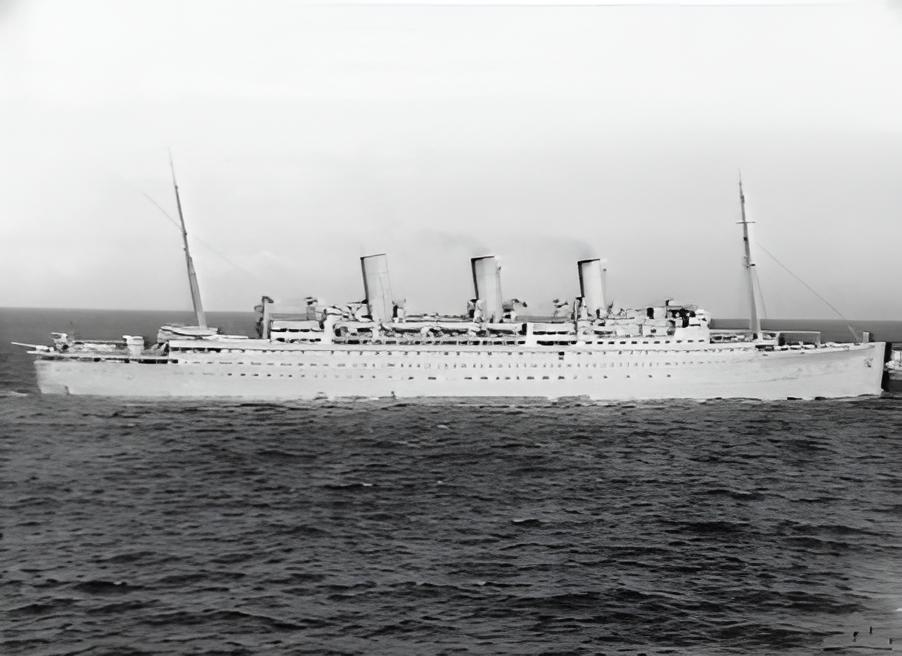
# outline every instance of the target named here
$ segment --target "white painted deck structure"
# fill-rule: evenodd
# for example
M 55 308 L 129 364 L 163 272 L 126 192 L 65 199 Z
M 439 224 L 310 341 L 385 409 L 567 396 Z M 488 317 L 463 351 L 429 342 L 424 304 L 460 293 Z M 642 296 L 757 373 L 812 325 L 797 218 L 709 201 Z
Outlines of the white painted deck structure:
M 347 345 L 287 344 L 258 340 L 172 341 L 168 356 L 155 358 L 100 355 L 41 355 L 36 363 L 39 386 L 44 393 L 142 397 L 234 398 L 268 400 L 298 400 L 322 398 L 507 397 L 582 397 L 604 401 L 680 398 L 689 399 L 738 398 L 770 399 L 847 397 L 880 393 L 885 345 L 881 342 L 761 349 L 752 343 L 677 342 L 665 339 L 624 339 L 612 344 L 537 347 L 447 344 Z

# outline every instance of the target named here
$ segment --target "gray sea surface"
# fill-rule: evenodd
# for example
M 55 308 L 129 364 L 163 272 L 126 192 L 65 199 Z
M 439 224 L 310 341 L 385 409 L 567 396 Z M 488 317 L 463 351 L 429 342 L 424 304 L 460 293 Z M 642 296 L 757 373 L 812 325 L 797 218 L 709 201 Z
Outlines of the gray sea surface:
M 74 330 L 82 337 L 154 332 L 160 323 L 191 317 L 168 314 L 0 309 L 0 654 L 859 654 L 902 651 L 902 397 L 779 403 L 735 401 L 598 404 L 578 402 L 329 402 L 286 404 L 147 402 L 38 395 L 30 358 L 8 340 L 44 342 L 50 330 Z M 252 314 L 214 314 L 217 324 L 236 332 L 252 328 Z M 868 326 L 886 340 L 902 336 L 901 323 Z

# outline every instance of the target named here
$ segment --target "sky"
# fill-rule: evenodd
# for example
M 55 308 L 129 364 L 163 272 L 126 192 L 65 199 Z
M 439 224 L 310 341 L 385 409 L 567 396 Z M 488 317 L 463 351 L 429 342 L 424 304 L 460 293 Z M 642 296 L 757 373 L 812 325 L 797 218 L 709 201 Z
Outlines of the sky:
M 800 278 L 849 318 L 902 319 L 899 265 L 902 229 L 902 4 L 895 2 L 598 3 L 361 1 L 353 4 L 215 0 L 132 2 L 0 0 L 0 307 L 163 309 L 191 308 L 168 161 L 172 151 L 203 298 L 208 310 L 250 310 L 263 293 L 282 301 L 316 295 L 336 304 L 362 299 L 359 256 L 388 252 L 393 291 L 413 311 L 463 312 L 472 293 L 468 258 L 491 253 L 501 257 L 504 296 L 525 299 L 537 312 L 550 308 L 552 298 L 578 295 L 577 259 L 606 258 L 610 295 L 618 306 L 640 307 L 670 298 L 706 307 L 716 318 L 746 315 L 737 180 L 744 180 L 766 317 L 833 318 L 835 313 L 796 279 Z

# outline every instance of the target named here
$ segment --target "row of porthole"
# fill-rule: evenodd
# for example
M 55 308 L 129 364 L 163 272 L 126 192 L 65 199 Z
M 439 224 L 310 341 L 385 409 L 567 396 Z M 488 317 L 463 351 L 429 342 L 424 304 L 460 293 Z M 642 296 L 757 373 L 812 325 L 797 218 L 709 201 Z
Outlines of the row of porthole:
M 524 351 L 423 351 L 417 350 L 393 351 L 341 349 L 342 350 L 290 351 L 286 353 L 315 353 L 332 356 L 340 355 L 373 356 L 390 356 L 394 357 L 416 355 L 436 356 L 440 354 L 444 356 L 480 356 L 484 357 L 503 356 L 552 355 L 546 352 Z M 223 350 L 224 353 L 265 355 L 273 354 L 282 355 L 287 351 L 271 350 Z M 578 355 L 605 355 L 615 351 L 611 350 L 590 350 L 570 351 Z M 175 353 L 206 353 L 219 351 L 199 349 L 185 349 L 175 348 L 170 350 Z M 646 350 L 632 349 L 626 349 L 629 354 L 657 354 L 661 349 Z M 692 350 L 714 351 L 737 350 L 724 347 L 716 347 Z M 616 352 L 621 354 L 625 351 L 621 349 Z
M 645 367 L 652 368 L 693 365 L 701 365 L 728 362 L 724 359 L 714 359 L 716 360 L 659 363 L 653 362 L 629 362 L 609 363 L 575 364 L 557 365 L 542 364 L 522 365 L 523 368 L 561 368 L 565 367 L 570 368 L 575 367 L 579 368 L 636 367 Z M 260 363 L 224 363 L 193 361 L 185 361 L 184 364 L 235 364 L 245 366 L 260 366 Z M 520 364 L 506 365 L 474 365 L 469 368 L 521 368 Z M 449 369 L 454 368 L 468 368 L 467 364 L 453 365 L 435 365 L 435 368 Z M 302 367 L 307 366 L 321 366 L 316 363 L 296 363 L 292 366 Z M 417 364 L 415 368 L 432 368 L 430 364 L 423 365 Z M 321 364 L 325 369 L 331 366 L 327 364 Z M 396 366 L 390 362 L 387 366 Z M 399 365 L 402 369 L 406 365 Z M 411 364 L 408 368 L 414 368 Z
M 614 351 L 577 351 L 573 352 L 542 353 L 532 352 L 499 352 L 494 355 L 506 355 L 512 357 L 516 355 L 521 357 L 532 356 L 530 359 L 542 358 L 551 361 L 561 360 L 569 354 L 569 359 L 581 359 L 586 357 L 615 355 Z M 347 351 L 313 352 L 306 351 L 298 353 L 305 357 L 322 361 L 329 366 L 336 355 L 350 355 L 368 353 L 364 351 Z M 432 359 L 441 359 L 449 353 L 441 355 L 437 352 L 412 351 L 405 353 L 386 352 L 387 356 L 393 357 L 415 355 Z M 748 349 L 715 348 L 695 349 L 683 352 L 687 355 L 694 353 L 745 353 Z M 642 356 L 651 356 L 660 357 L 662 350 L 617 350 L 616 355 L 625 355 L 629 357 Z M 494 353 L 463 353 L 455 352 L 454 358 L 483 359 L 479 356 L 491 357 Z M 294 364 L 280 361 L 264 361 L 258 362 L 250 361 L 251 364 L 274 366 L 278 365 L 287 366 Z M 237 361 L 221 360 L 205 361 L 211 364 L 231 364 Z M 287 353 L 275 353 L 276 356 L 285 357 Z M 348 366 L 343 363 L 335 363 L 335 366 Z M 238 361 L 237 364 L 247 364 L 247 361 Z M 310 363 L 315 366 L 316 362 Z
M 611 346 L 623 345 L 654 344 L 706 343 L 701 339 L 678 339 L 676 340 L 613 340 L 586 342 L 591 344 Z M 251 353 L 264 354 L 279 350 L 275 349 L 237 349 L 182 347 L 173 347 L 169 350 L 174 352 L 189 353 L 221 352 L 226 353 Z M 378 355 L 383 353 L 396 354 L 396 351 L 366 350 L 349 350 L 330 351 L 330 353 L 372 353 Z M 415 352 L 406 350 L 397 352 L 405 354 Z M 443 351 L 444 355 L 449 355 L 451 351 Z M 575 340 L 569 341 L 576 344 Z M 458 350 L 457 355 L 462 354 Z M 490 356 L 493 352 L 487 352 Z
M 289 362 L 273 361 L 263 362 L 247 361 L 209 360 L 205 361 L 197 360 L 181 360 L 181 362 L 195 364 L 249 364 L 263 366 L 301 366 L 305 364 L 309 366 L 355 366 L 343 363 L 329 362 L 327 358 L 318 358 L 320 362 Z M 656 351 L 618 351 L 616 355 L 638 356 L 655 356 L 660 357 L 661 353 Z M 731 352 L 730 349 L 713 348 L 698 350 L 692 352 L 713 353 Z M 571 359 L 580 359 L 587 355 L 610 355 L 606 352 L 594 353 L 580 352 L 572 355 Z M 442 359 L 437 354 L 426 352 L 417 352 L 415 354 L 434 359 Z M 552 358 L 547 354 L 532 354 L 546 357 L 549 363 L 561 361 L 562 357 Z M 414 366 L 396 362 L 389 362 L 387 366 Z M 378 366 L 377 362 L 370 365 L 360 363 L 356 366 Z M 471 354 L 465 354 L 460 357 L 466 357 Z M 521 352 L 520 356 L 527 355 Z M 308 357 L 313 354 L 304 354 Z M 573 362 L 567 365 L 572 366 Z
M 273 374 L 253 374 L 239 373 L 238 377 L 273 377 Z M 295 377 L 306 378 L 306 374 L 278 374 L 278 377 L 286 377 L 291 378 Z M 514 377 L 508 376 L 503 377 L 497 376 L 493 380 L 521 380 L 521 376 Z M 395 380 L 395 376 L 378 376 L 372 375 L 371 379 L 386 379 Z M 312 374 L 310 378 L 328 378 L 331 376 L 326 375 Z M 487 376 L 482 376 L 478 379 L 486 381 L 492 380 L 492 378 Z M 526 376 L 522 380 L 537 380 L 535 376 Z M 439 380 L 439 378 L 434 376 L 428 376 L 425 380 Z M 541 376 L 540 380 L 552 380 L 551 376 Z M 557 376 L 557 380 L 568 380 L 567 376 Z M 344 378 L 350 379 L 355 376 L 347 373 Z M 475 380 L 470 376 L 465 376 L 462 380 Z M 569 380 L 580 380 L 579 376 L 572 376 Z M 408 376 L 406 380 L 416 380 L 417 378 L 413 376 Z M 593 380 L 594 376 L 585 376 L 584 379 Z M 335 374 L 332 378 L 339 379 L 343 377 Z M 670 378 L 673 376 L 668 373 L 663 377 Z M 601 379 L 608 379 L 608 375 L 602 375 Z M 454 379 L 441 379 L 452 383 Z M 367 376 L 359 375 L 359 379 L 365 379 Z M 631 378 L 631 374 L 626 374 L 624 378 Z M 234 376 L 235 374 L 227 372 L 227 376 Z M 654 378 L 653 374 L 648 374 L 648 378 Z M 205 373 L 203 375 L 214 375 L 216 374 Z M 403 377 L 397 377 L 398 380 L 403 379 Z
M 708 364 L 714 362 L 726 362 L 722 359 L 713 359 L 700 361 L 695 360 L 666 362 L 662 363 L 658 361 L 637 361 L 598 363 L 563 362 L 558 361 L 542 363 L 516 363 L 495 365 L 479 363 L 446 363 L 434 364 L 435 368 L 504 368 L 515 367 L 572 368 L 616 366 L 676 366 L 694 364 Z M 192 365 L 224 365 L 257 366 L 328 367 L 376 368 L 380 366 L 375 363 L 369 364 L 347 365 L 343 363 L 311 362 L 278 363 L 274 362 L 242 362 L 183 360 L 179 364 Z M 381 366 L 407 368 L 432 368 L 432 363 L 420 363 L 407 365 L 402 363 L 387 362 Z

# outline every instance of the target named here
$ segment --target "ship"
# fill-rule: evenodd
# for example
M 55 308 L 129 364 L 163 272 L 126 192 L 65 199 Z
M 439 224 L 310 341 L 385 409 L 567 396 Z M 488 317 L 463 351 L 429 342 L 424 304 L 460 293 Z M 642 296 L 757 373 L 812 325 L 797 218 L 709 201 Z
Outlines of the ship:
M 491 254 L 470 258 L 474 294 L 461 315 L 413 314 L 392 293 L 386 253 L 361 256 L 364 300 L 335 306 L 311 296 L 300 302 L 277 302 L 265 295 L 256 307 L 256 335 L 227 335 L 207 325 L 173 169 L 173 180 L 196 325 L 162 325 L 154 340 L 131 334 L 113 341 L 81 340 L 64 333 L 53 333 L 50 345 L 23 344 L 34 357 L 38 387 L 42 393 L 136 398 L 235 399 L 285 402 L 324 399 L 504 398 L 581 399 L 603 402 L 675 399 L 703 400 L 733 398 L 769 400 L 835 398 L 881 394 L 888 346 L 863 334 L 853 342 L 823 342 L 818 332 L 762 330 L 756 302 L 755 272 L 741 180 L 739 188 L 744 261 L 749 297 L 749 325 L 747 330 L 715 330 L 705 309 L 671 301 L 636 309 L 616 309 L 607 297 L 605 266 L 598 258 L 577 261 L 580 295 L 572 302 L 555 299 L 555 315 L 544 319 L 526 317 L 524 301 L 503 298 L 499 260 Z

